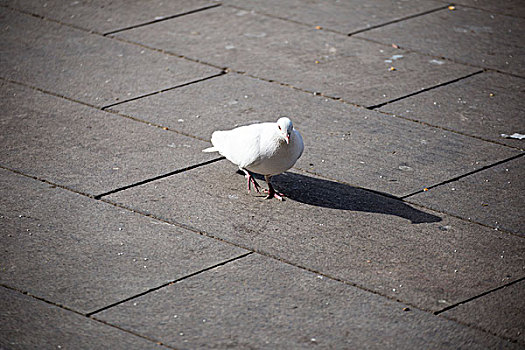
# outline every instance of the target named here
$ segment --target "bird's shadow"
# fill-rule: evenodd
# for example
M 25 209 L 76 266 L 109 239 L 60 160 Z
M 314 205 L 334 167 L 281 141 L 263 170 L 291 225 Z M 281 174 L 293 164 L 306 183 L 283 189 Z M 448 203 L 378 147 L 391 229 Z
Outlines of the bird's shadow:
M 399 199 L 395 198 L 390 195 L 356 187 L 332 181 L 295 173 L 289 172 L 272 177 L 272 183 L 277 190 L 282 192 L 288 199 L 310 205 L 334 209 L 375 213 L 397 216 L 409 220 L 414 224 L 439 222 L 443 220 L 438 216 L 416 209 Z M 255 173 L 256 178 L 263 181 L 265 179 Z

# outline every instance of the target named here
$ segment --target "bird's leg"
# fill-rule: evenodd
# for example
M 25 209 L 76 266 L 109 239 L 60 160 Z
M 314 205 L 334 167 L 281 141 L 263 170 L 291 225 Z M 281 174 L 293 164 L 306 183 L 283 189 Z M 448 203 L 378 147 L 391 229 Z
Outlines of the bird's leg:
M 280 193 L 275 191 L 270 181 L 271 176 L 265 176 L 265 179 L 268 185 L 268 191 L 264 191 L 268 193 L 268 195 L 266 198 L 266 199 L 270 199 L 275 198 L 281 201 L 283 201 L 283 199 L 284 195 Z
M 248 192 L 252 191 L 251 190 L 251 185 L 252 183 L 257 193 L 260 193 L 260 186 L 256 181 L 254 177 L 245 169 L 241 168 L 241 170 L 245 173 L 245 177 L 247 180 L 247 184 Z

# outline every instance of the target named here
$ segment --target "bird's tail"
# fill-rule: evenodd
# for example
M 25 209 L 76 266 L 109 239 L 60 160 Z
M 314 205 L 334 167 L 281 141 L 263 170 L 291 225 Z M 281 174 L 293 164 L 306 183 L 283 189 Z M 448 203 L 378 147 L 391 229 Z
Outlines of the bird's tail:
M 221 132 L 218 131 L 216 131 L 212 133 L 211 144 L 212 142 L 212 147 L 207 148 L 201 151 L 204 152 L 208 153 L 212 152 L 216 152 L 220 151 L 215 147 L 214 136 L 215 138 L 217 134 Z
M 207 148 L 201 151 L 204 152 L 208 153 L 211 152 L 217 152 L 218 150 L 214 147 L 211 147 Z

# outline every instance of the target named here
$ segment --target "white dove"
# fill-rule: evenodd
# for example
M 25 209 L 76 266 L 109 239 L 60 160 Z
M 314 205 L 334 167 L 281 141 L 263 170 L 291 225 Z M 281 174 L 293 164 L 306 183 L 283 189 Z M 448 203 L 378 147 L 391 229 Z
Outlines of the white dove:
M 257 192 L 261 188 L 249 171 L 263 175 L 268 185 L 268 194 L 267 199 L 276 198 L 283 201 L 282 194 L 275 191 L 270 181 L 271 176 L 282 173 L 291 168 L 302 154 L 304 146 L 301 134 L 293 128 L 292 121 L 286 117 L 282 117 L 275 123 L 271 122 L 254 124 L 243 126 L 230 130 L 213 132 L 211 140 L 213 147 L 207 148 L 202 152 L 218 152 L 240 168 L 245 174 L 249 192 L 252 182 Z

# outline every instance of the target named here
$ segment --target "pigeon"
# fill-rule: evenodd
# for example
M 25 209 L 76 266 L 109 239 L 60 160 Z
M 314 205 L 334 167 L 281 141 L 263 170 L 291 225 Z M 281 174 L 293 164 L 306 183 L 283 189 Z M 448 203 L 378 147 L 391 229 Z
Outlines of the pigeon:
M 249 193 L 252 184 L 259 194 L 261 188 L 249 171 L 263 175 L 268 186 L 267 199 L 275 198 L 283 201 L 283 194 L 276 192 L 271 183 L 271 176 L 285 172 L 293 166 L 302 154 L 304 147 L 302 136 L 293 126 L 292 121 L 286 117 L 282 117 L 275 122 L 260 123 L 243 126 L 230 130 L 213 132 L 211 140 L 213 147 L 207 148 L 202 152 L 218 152 L 244 172 Z

